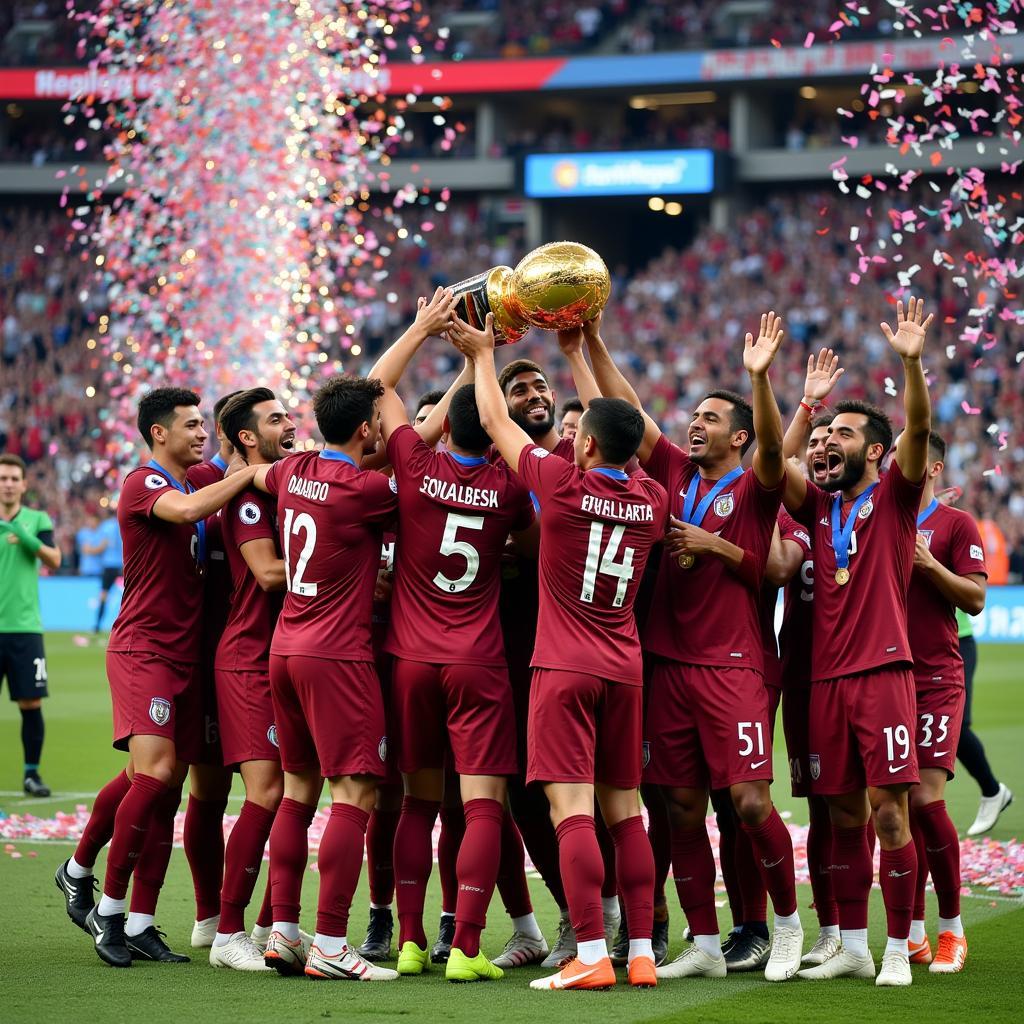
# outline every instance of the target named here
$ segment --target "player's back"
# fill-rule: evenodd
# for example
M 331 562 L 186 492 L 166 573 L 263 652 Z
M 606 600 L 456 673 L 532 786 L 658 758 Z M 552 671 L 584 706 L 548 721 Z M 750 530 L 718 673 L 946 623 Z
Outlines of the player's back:
M 271 647 L 272 654 L 296 654 L 346 660 L 372 661 L 370 630 L 372 596 L 378 568 L 384 523 L 394 517 L 398 501 L 387 477 L 359 469 L 347 455 L 327 449 L 322 452 L 307 452 L 281 460 L 266 475 L 267 488 L 277 497 L 279 530 L 286 571 L 286 596 Z
M 541 501 L 540 602 L 533 666 L 589 673 L 618 682 L 641 684 L 641 658 L 633 605 L 652 545 L 664 536 L 668 515 L 668 498 L 665 489 L 650 477 L 630 477 L 620 471 L 600 467 L 586 472 L 538 448 L 525 448 L 520 458 L 521 474 Z
M 501 556 L 509 533 L 527 528 L 534 517 L 529 491 L 504 462 L 492 464 L 484 457 L 475 458 L 430 449 L 409 426 L 394 431 L 387 447 L 398 484 L 399 506 L 399 538 L 388 650 L 399 657 L 423 661 L 451 663 L 502 663 L 503 651 L 498 615 Z

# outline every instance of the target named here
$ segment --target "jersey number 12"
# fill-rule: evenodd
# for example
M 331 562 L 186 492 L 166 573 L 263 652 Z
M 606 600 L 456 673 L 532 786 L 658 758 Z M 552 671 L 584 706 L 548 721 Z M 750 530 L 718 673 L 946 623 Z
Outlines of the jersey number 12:
M 286 508 L 283 532 L 284 550 L 284 562 L 287 590 L 297 595 L 312 597 L 317 595 L 317 583 L 304 581 L 303 576 L 315 548 L 317 533 L 315 519 L 306 511 L 294 516 L 294 509 Z M 304 542 L 296 563 L 294 572 L 291 571 L 291 560 L 290 555 L 292 534 L 298 535 L 301 531 L 304 535 Z

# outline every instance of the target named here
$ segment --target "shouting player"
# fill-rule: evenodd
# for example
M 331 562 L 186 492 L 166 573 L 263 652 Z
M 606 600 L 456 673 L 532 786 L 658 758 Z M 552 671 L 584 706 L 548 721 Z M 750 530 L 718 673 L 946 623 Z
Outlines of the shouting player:
M 659 977 L 724 976 L 728 970 L 721 948 L 714 894 L 715 866 L 705 822 L 710 789 L 728 789 L 776 911 L 775 931 L 765 972 L 767 980 L 784 981 L 799 969 L 803 934 L 797 910 L 792 841 L 771 799 L 772 757 L 768 699 L 763 678 L 763 649 L 759 616 L 759 591 L 783 489 L 782 424 L 767 373 L 782 340 L 781 321 L 772 313 L 762 316 L 758 339 L 746 335 L 743 358 L 753 389 L 753 409 L 735 392 L 713 391 L 698 406 L 689 427 L 689 451 L 672 444 L 648 415 L 639 454 L 643 469 L 666 486 L 679 513 L 663 558 L 646 630 L 645 647 L 655 657 L 648 714 L 649 763 L 644 778 L 666 787 L 672 821 L 672 873 L 695 940 L 675 961 L 658 969 Z M 639 408 L 637 395 L 610 358 L 595 321 L 585 330 L 595 374 L 603 393 L 621 396 Z M 740 460 L 755 439 L 759 441 L 752 468 L 744 471 Z
M 960 849 L 957 831 L 949 816 L 944 798 L 945 784 L 953 775 L 965 701 L 964 666 L 957 635 L 956 609 L 977 616 L 984 608 L 987 576 L 982 539 L 971 515 L 939 502 L 934 493 L 944 465 L 946 443 L 934 430 L 929 436 L 927 476 L 918 514 L 914 565 L 907 602 L 911 611 L 908 621 L 910 647 L 913 658 L 917 709 L 916 751 L 921 782 L 911 792 L 911 830 L 916 842 L 918 880 L 909 947 L 911 963 L 930 963 L 932 973 L 954 973 L 961 970 L 967 957 L 967 944 L 960 915 Z M 925 881 L 930 870 L 939 905 L 938 950 L 934 960 L 925 930 L 924 913 Z
M 839 914 L 842 947 L 822 964 L 801 970 L 802 978 L 875 977 L 875 965 L 867 943 L 867 906 L 873 876 L 868 834 L 873 816 L 881 850 L 880 883 L 887 916 L 888 941 L 876 985 L 902 986 L 911 984 L 908 948 L 917 860 L 909 825 L 908 789 L 920 779 L 914 745 L 916 722 L 912 659 L 907 632 L 907 598 L 914 555 L 917 516 L 926 477 L 931 408 L 920 356 L 932 317 L 924 318 L 923 304 L 911 298 L 905 315 L 902 301 L 897 304 L 897 330 L 881 325 L 886 339 L 903 363 L 906 424 L 888 472 L 880 478 L 879 467 L 892 442 L 892 428 L 886 415 L 866 402 L 837 402 L 826 448 L 827 476 L 824 488 L 806 480 L 798 468 L 788 465 L 785 506 L 811 534 L 815 563 L 809 741 L 809 765 L 813 793 L 828 797 L 833 828 L 832 881 Z
M 532 988 L 553 990 L 606 988 L 617 982 L 607 947 L 601 893 L 605 869 L 595 830 L 594 807 L 595 791 L 616 848 L 617 881 L 625 904 L 630 937 L 629 981 L 637 987 L 657 984 L 652 949 L 654 862 L 640 813 L 639 786 L 642 767 L 642 666 L 633 605 L 651 546 L 665 533 L 669 502 L 662 486 L 644 476 L 630 477 L 623 471 L 643 437 L 643 421 L 635 409 L 621 400 L 596 398 L 588 404 L 575 437 L 575 466 L 552 456 L 512 419 L 495 373 L 491 315 L 483 332 L 456 319 L 448 335 L 475 365 L 477 401 L 482 424 L 504 458 L 529 487 L 541 505 L 540 600 L 530 702 L 527 781 L 543 783 L 558 838 L 561 874 L 577 942 L 577 955 L 555 975 L 530 982 Z

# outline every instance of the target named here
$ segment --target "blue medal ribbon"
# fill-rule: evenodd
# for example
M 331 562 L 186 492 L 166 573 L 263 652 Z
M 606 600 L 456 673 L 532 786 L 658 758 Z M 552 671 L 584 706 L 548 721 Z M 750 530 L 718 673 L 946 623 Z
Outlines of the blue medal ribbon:
M 694 510 L 694 506 L 700 482 L 700 472 L 695 473 L 686 489 L 681 519 L 691 525 L 700 526 L 708 510 L 719 494 L 743 473 L 743 467 L 737 466 L 718 481 L 702 499 Z
M 197 489 L 187 482 L 183 485 L 152 458 L 146 465 L 164 477 L 173 488 L 185 494 L 193 493 Z M 198 563 L 203 566 L 206 562 L 206 530 L 205 521 L 201 519 L 195 524 L 197 540 L 197 547 Z
M 837 569 L 847 569 L 849 562 L 849 547 L 859 512 L 869 499 L 878 482 L 876 481 L 863 491 L 854 501 L 845 524 L 841 524 L 842 494 L 837 492 L 834 497 L 831 523 L 832 537 L 832 544 L 834 551 Z
M 922 511 L 918 513 L 916 524 L 919 529 L 936 509 L 939 503 L 938 500 L 933 498 L 930 504 Z
M 218 452 L 210 461 L 210 463 L 219 469 L 223 473 L 227 472 L 228 465 Z

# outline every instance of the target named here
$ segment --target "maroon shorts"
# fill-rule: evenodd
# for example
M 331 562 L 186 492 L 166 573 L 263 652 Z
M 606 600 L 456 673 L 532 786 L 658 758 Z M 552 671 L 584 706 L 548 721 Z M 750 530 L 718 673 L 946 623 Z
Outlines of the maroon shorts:
M 913 677 L 909 669 L 883 667 L 860 675 L 812 683 L 809 712 L 809 769 L 813 794 L 825 796 L 850 793 L 868 787 L 884 787 L 919 781 L 915 744 L 916 707 Z
M 282 768 L 290 773 L 318 768 L 324 778 L 352 775 L 384 776 L 388 746 L 380 684 L 372 663 L 326 659 L 306 656 L 272 654 L 270 658 L 270 681 Z
M 251 761 L 260 760 L 280 762 L 280 755 L 268 672 L 230 670 L 217 668 L 216 673 L 217 699 L 219 714 L 220 741 L 224 766 L 232 766 Z
M 380 684 L 382 700 L 385 717 L 385 735 L 391 738 L 388 746 L 383 774 L 380 780 L 382 786 L 402 786 L 402 778 L 398 763 L 398 750 L 396 724 L 393 718 L 391 703 L 391 692 L 394 658 L 390 653 L 382 651 L 375 644 L 374 649 L 374 664 Z
M 456 773 L 460 775 L 515 775 L 518 770 L 513 704 L 508 674 L 504 666 L 430 664 L 397 657 L 394 662 L 391 699 L 399 766 L 404 773 L 443 768 L 446 746 L 450 746 Z
M 941 680 L 931 679 L 915 679 L 917 716 L 916 749 L 919 770 L 930 769 L 945 769 L 948 779 L 952 779 L 954 775 L 957 748 L 965 706 L 966 694 L 962 672 L 957 676 Z
M 648 762 L 644 774 L 644 782 L 673 787 L 718 790 L 745 781 L 772 780 L 772 736 L 768 694 L 761 675 L 753 669 L 685 664 L 668 660 L 658 660 L 652 675 L 647 720 Z
M 131 736 L 144 735 L 160 736 L 174 742 L 178 760 L 191 764 L 198 763 L 203 751 L 203 719 L 200 692 L 199 665 L 172 661 L 156 653 L 140 651 L 135 652 L 107 651 L 106 668 L 113 704 L 114 748 L 127 751 Z
M 221 743 L 216 678 L 212 655 L 208 661 L 204 660 L 199 667 L 199 689 L 202 719 L 201 744 L 195 764 L 222 767 L 225 763 Z
M 643 754 L 642 710 L 643 696 L 641 687 L 610 681 L 588 674 L 538 668 L 534 670 L 529 711 L 527 782 L 599 783 L 622 789 L 635 789 L 641 782 Z
M 810 684 L 805 683 L 790 683 L 782 694 L 782 719 L 788 757 L 793 797 L 807 798 L 812 795 L 809 757 L 810 751 L 808 738 L 810 703 Z

